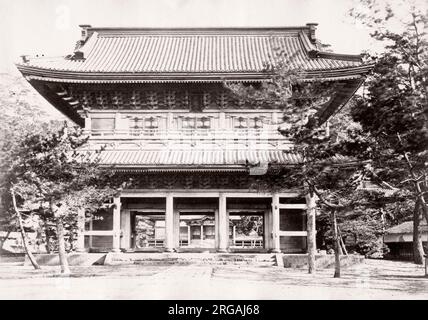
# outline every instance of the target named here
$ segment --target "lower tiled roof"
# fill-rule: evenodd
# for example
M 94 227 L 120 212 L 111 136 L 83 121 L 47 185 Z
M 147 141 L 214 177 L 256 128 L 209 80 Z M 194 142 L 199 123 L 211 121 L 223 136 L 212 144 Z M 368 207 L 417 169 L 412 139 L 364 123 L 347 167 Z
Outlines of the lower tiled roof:
M 248 163 L 250 164 L 267 163 L 290 164 L 291 165 L 299 163 L 300 157 L 296 154 L 279 150 L 169 150 L 105 150 L 100 153 L 100 163 L 106 165 L 141 167 L 166 166 L 177 166 L 181 167 L 186 166 L 244 166 Z

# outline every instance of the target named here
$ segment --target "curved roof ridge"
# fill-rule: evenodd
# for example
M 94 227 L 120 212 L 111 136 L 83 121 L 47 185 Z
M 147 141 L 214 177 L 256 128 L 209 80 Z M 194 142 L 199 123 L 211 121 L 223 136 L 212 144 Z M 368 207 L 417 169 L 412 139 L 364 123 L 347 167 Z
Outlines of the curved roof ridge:
M 241 31 L 245 32 L 250 31 L 281 31 L 300 30 L 305 29 L 309 31 L 310 27 L 306 25 L 302 25 L 300 26 L 231 26 L 225 27 L 221 26 L 211 27 L 150 27 L 88 27 L 87 30 L 90 31 L 106 32 L 113 31 L 166 31 L 174 33 L 177 33 L 185 31 L 192 32 L 206 32 L 221 31 L 225 32 L 230 31 Z

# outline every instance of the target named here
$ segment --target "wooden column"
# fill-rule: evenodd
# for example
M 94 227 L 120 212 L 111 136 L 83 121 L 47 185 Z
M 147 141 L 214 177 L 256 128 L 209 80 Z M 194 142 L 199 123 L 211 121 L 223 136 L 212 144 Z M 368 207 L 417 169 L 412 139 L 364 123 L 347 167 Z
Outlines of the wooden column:
M 84 131 L 86 134 L 90 134 L 91 130 L 91 119 L 89 115 L 83 120 L 85 120 L 85 124 Z
M 272 247 L 271 251 L 274 253 L 280 253 L 280 239 L 279 235 L 280 227 L 280 218 L 279 199 L 279 195 L 277 194 L 273 194 L 272 199 Z
M 121 248 L 126 249 L 130 249 L 131 247 L 131 228 L 130 213 L 130 209 L 126 209 L 121 211 L 121 229 L 123 230 L 123 234 L 121 238 Z
M 180 246 L 180 214 L 178 210 L 174 210 L 174 214 L 173 212 L 174 218 L 174 247 L 177 248 Z
M 264 213 L 263 219 L 264 229 L 264 238 L 263 236 L 264 242 L 264 248 L 266 249 L 270 249 L 271 247 L 271 210 L 266 210 Z
M 219 238 L 218 245 L 218 252 L 227 252 L 228 246 L 228 237 L 229 233 L 228 226 L 228 221 L 226 205 L 227 198 L 224 194 L 220 194 L 219 198 L 218 223 L 219 232 L 218 233 Z
M 191 238 L 191 229 L 189 225 L 187 227 L 187 234 L 188 246 L 190 246 Z
M 173 202 L 173 198 L 172 194 L 168 194 L 166 197 L 165 223 L 165 241 L 164 246 L 166 251 L 169 252 L 173 252 L 174 250 L 174 217 Z
M 76 253 L 77 252 L 85 252 L 84 231 L 85 231 L 85 209 L 83 208 L 79 208 L 78 211 L 77 230 Z
M 114 197 L 113 218 L 113 252 L 120 252 L 120 243 L 121 225 L 120 220 L 121 204 L 120 197 Z
M 174 129 L 173 126 L 173 118 L 174 120 L 173 114 L 172 112 L 168 112 L 167 117 L 166 130 L 169 131 Z
M 307 242 L 308 264 L 308 273 L 314 273 L 316 269 L 315 263 L 316 245 L 316 227 L 315 223 L 316 219 L 316 204 L 315 197 L 310 195 L 306 195 L 307 211 Z

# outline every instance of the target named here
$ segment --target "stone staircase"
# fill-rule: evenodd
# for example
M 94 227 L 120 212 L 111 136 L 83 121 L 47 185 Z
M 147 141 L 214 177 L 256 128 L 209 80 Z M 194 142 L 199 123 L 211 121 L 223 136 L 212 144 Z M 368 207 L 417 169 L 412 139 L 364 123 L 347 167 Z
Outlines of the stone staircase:
M 192 264 L 201 265 L 237 265 L 263 267 L 269 267 L 276 266 L 276 257 L 272 254 L 254 254 L 220 253 L 108 253 L 104 262 L 105 265 L 124 265 L 128 264 L 149 265 L 188 265 Z

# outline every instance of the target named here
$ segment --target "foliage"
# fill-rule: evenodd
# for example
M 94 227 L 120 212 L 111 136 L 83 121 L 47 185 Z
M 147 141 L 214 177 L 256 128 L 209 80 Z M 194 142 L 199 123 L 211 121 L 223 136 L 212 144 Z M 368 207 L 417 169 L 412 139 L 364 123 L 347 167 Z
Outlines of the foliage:
M 98 161 L 91 154 L 83 152 L 79 149 L 86 144 L 88 137 L 83 135 L 82 129 L 75 127 L 70 127 L 66 124 L 58 131 L 54 128 L 47 128 L 43 132 L 27 133 L 19 143 L 9 153 L 10 161 L 5 169 L 7 187 L 15 190 L 23 207 L 38 203 L 39 207 L 38 213 L 47 224 L 60 220 L 65 225 L 66 229 L 73 230 L 76 224 L 78 208 L 85 208 L 89 213 L 101 207 L 115 192 L 108 181 L 111 174 L 98 166 Z M 8 203 L 7 198 L 4 203 Z
M 16 230 L 16 219 L 8 209 L 11 207 L 9 188 L 6 177 L 12 161 L 11 152 L 17 148 L 19 143 L 28 133 L 43 131 L 48 126 L 55 127 L 60 123 L 43 109 L 38 106 L 39 101 L 37 95 L 32 92 L 25 84 L 26 80 L 5 74 L 0 74 L 0 104 L 2 111 L 0 114 L 0 122 L 3 124 L 0 127 L 0 192 L 2 200 L 5 201 L 0 207 L 0 228 L 4 230 Z
M 372 10 L 372 14 L 363 14 L 353 10 L 353 15 L 361 20 L 372 29 L 372 37 L 385 44 L 385 52 L 372 58 L 377 64 L 366 84 L 366 93 L 364 97 L 360 97 L 352 109 L 352 116 L 373 139 L 372 147 L 374 151 L 371 157 L 373 169 L 373 176 L 388 182 L 396 187 L 408 192 L 414 202 L 417 197 L 422 203 L 422 211 L 428 220 L 428 213 L 426 203 L 428 151 L 428 41 L 426 32 L 427 18 L 421 8 L 409 6 L 406 11 L 400 11 L 402 17 L 398 17 L 397 13 L 389 3 L 379 7 L 378 2 L 367 0 L 364 3 Z M 392 20 L 398 28 L 392 31 L 391 24 Z
M 234 221 L 236 227 L 238 231 L 239 232 L 245 235 L 250 235 L 255 232 L 258 236 L 263 236 L 263 220 L 262 216 L 245 215 L 241 215 L 239 221 L 238 219 L 235 223 Z
M 337 214 L 340 220 L 345 220 L 345 213 L 358 205 L 367 205 L 366 193 L 360 190 L 361 183 L 367 176 L 367 164 L 363 161 L 370 157 L 373 150 L 370 147 L 372 140 L 352 119 L 346 112 L 342 112 L 331 124 L 330 132 L 327 132 L 320 116 L 324 103 L 336 93 L 335 83 L 324 82 L 319 79 L 313 79 L 308 82 L 304 71 L 294 68 L 293 57 L 289 57 L 286 53 L 279 50 L 272 66 L 266 66 L 266 72 L 272 75 L 271 80 L 258 88 L 238 84 L 228 85 L 231 91 L 245 101 L 258 100 L 263 100 L 283 110 L 283 119 L 287 125 L 280 130 L 293 144 L 291 151 L 300 157 L 300 163 L 292 168 L 286 168 L 270 163 L 270 171 L 275 181 L 279 178 L 294 183 L 294 188 L 303 189 L 302 193 L 306 196 L 317 197 L 319 206 L 323 212 L 328 212 L 331 221 L 323 225 L 333 234 L 336 259 L 335 277 L 340 275 L 339 248 L 339 238 L 337 226 Z M 365 244 L 373 239 L 362 239 Z M 379 233 L 373 232 L 375 238 Z M 359 251 L 368 250 L 365 248 Z

